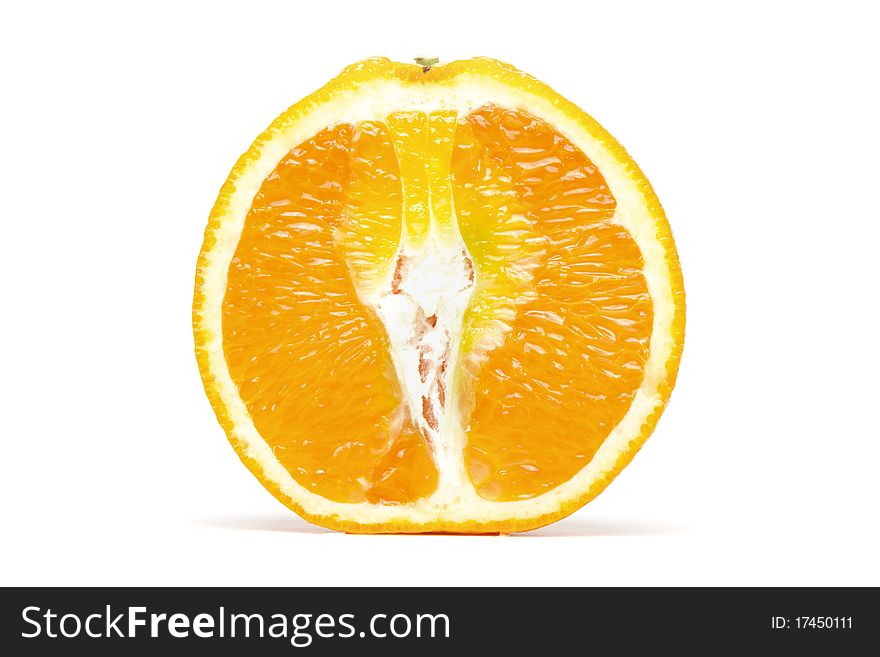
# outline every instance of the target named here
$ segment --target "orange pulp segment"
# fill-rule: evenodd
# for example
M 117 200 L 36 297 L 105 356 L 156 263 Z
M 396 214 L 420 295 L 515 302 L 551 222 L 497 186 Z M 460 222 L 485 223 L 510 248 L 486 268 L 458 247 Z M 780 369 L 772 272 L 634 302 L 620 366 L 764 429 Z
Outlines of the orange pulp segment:
M 625 414 L 643 378 L 653 316 L 639 249 L 626 230 L 612 221 L 616 203 L 599 171 L 582 152 L 543 121 L 516 110 L 488 107 L 473 112 L 462 125 L 453 162 L 458 217 L 462 235 L 475 261 L 478 281 L 485 281 L 464 320 L 473 350 L 488 321 L 504 316 L 498 347 L 474 350 L 463 379 L 463 402 L 470 405 L 464 462 L 481 497 L 502 501 L 525 499 L 543 493 L 568 480 L 590 461 L 607 436 Z
M 403 407 L 384 330 L 376 315 L 357 300 L 357 284 L 369 285 L 395 253 L 400 231 L 401 192 L 397 164 L 385 126 L 372 123 L 328 128 L 291 151 L 266 178 L 248 214 L 229 272 L 223 307 L 223 344 L 229 371 L 255 425 L 284 467 L 307 489 L 326 498 L 342 502 L 400 503 L 429 494 L 436 485 L 437 474 L 424 439 Z

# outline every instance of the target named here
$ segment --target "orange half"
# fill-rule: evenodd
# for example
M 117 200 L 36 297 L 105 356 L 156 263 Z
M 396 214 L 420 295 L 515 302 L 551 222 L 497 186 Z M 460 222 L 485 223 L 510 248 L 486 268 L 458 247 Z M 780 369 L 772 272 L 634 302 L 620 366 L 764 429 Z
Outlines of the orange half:
M 279 117 L 236 164 L 213 209 L 198 264 L 193 315 L 197 357 L 208 396 L 239 457 L 280 501 L 316 524 L 352 532 L 511 532 L 536 528 L 569 514 L 597 495 L 632 457 L 655 426 L 674 384 L 684 335 L 684 295 L 679 265 L 667 220 L 647 180 L 619 144 L 588 115 L 534 79 L 496 60 L 476 59 L 427 68 L 374 58 L 357 64 Z

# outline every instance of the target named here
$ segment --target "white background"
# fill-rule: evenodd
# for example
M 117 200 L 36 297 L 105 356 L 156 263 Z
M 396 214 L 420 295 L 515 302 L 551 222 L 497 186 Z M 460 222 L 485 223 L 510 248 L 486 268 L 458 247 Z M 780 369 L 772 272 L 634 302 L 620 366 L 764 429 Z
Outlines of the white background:
M 878 374 L 880 368 L 877 249 L 880 242 L 877 18 L 866 3 L 716 3 L 372 2 L 185 3 L 6 3 L 0 17 L 2 203 L 0 421 L 2 440 L 0 584 L 173 584 L 477 584 L 880 584 Z M 512 537 L 348 536 L 310 526 L 277 503 L 236 459 L 204 396 L 193 354 L 190 315 L 195 260 L 214 198 L 236 158 L 276 115 L 357 59 L 380 54 L 404 60 L 433 53 L 445 60 L 488 54 L 532 73 L 587 110 L 623 143 L 649 176 L 668 213 L 680 252 L 688 297 L 687 341 L 677 389 L 652 439 L 605 493 L 575 516 L 542 530 Z

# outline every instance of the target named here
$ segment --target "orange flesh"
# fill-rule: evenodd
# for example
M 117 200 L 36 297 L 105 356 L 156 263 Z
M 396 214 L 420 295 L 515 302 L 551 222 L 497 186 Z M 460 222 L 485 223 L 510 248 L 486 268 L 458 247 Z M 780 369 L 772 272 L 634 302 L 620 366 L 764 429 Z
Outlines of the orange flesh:
M 474 258 L 479 280 L 489 281 L 466 316 L 464 330 L 477 336 L 494 308 L 515 308 L 515 318 L 505 328 L 504 345 L 472 358 L 463 379 L 463 403 L 472 404 L 464 458 L 470 478 L 483 498 L 508 501 L 536 496 L 568 480 L 592 459 L 602 442 L 627 411 L 643 377 L 653 316 L 638 247 L 626 231 L 611 221 L 616 204 L 599 172 L 583 153 L 543 122 L 516 111 L 485 107 L 470 115 L 462 128 L 453 160 L 457 209 L 462 236 Z M 493 187 L 499 194 L 486 194 Z
M 625 414 L 642 380 L 652 325 L 652 305 L 641 273 L 641 253 L 625 230 L 611 221 L 616 202 L 588 158 L 548 125 L 520 111 L 489 106 L 462 117 L 440 116 L 438 136 L 418 137 L 425 116 L 395 115 L 389 121 L 330 127 L 291 151 L 265 180 L 249 212 L 230 268 L 223 306 L 223 344 L 229 369 L 256 427 L 293 479 L 317 494 L 341 502 L 406 503 L 432 494 L 439 481 L 429 436 L 424 435 L 403 400 L 382 321 L 357 296 L 390 281 L 402 235 L 417 242 L 431 220 L 412 194 L 449 170 L 452 195 L 431 199 L 435 221 L 455 221 L 475 267 L 476 285 L 462 324 L 461 350 L 453 400 L 463 411 L 464 465 L 479 495 L 493 501 L 533 497 L 566 481 L 589 462 L 604 439 Z
M 224 349 L 229 369 L 256 427 L 285 468 L 304 487 L 327 498 L 344 502 L 404 502 L 428 494 L 436 488 L 437 474 L 425 442 L 402 407 L 382 322 L 356 299 L 355 281 L 384 257 L 389 258 L 397 244 L 387 236 L 400 233 L 399 215 L 385 211 L 388 205 L 400 207 L 399 183 L 393 154 L 382 126 L 368 125 L 353 131 L 348 125 L 328 129 L 291 151 L 267 178 L 254 201 L 229 270 L 223 317 Z

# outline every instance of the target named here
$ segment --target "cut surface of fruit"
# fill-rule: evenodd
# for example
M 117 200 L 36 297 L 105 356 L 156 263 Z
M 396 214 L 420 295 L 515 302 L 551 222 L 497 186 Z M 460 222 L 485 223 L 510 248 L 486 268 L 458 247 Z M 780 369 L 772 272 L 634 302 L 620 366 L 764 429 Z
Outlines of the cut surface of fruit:
M 316 524 L 354 532 L 511 532 L 535 528 L 571 513 L 597 495 L 642 445 L 662 412 L 674 382 L 683 341 L 685 293 L 669 226 L 648 182 L 622 148 L 585 113 L 532 78 L 496 60 L 476 59 L 427 68 L 374 59 L 360 62 L 278 118 L 235 166 L 213 209 L 198 266 L 193 315 L 198 360 L 209 398 L 238 455 L 279 500 Z

